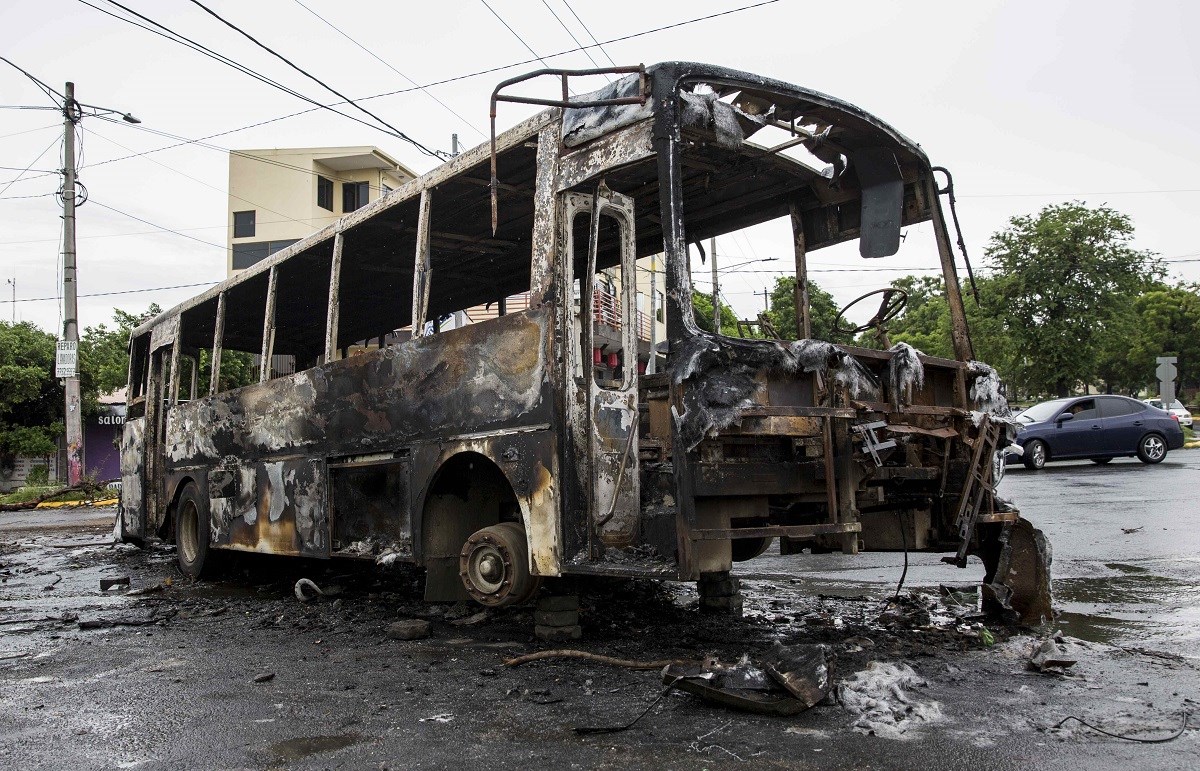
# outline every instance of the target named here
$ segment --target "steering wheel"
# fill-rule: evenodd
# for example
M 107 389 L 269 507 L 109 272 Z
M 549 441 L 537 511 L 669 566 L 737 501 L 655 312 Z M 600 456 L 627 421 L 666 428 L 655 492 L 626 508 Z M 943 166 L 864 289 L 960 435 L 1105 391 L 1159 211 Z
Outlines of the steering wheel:
M 882 332 L 884 324 L 899 315 L 907 303 L 908 295 L 904 290 L 893 288 L 886 288 L 866 293 L 850 302 L 839 311 L 834 321 L 834 331 L 843 336 L 849 336 L 873 329 Z M 865 324 L 858 326 L 853 326 L 843 323 L 845 314 L 853 307 L 874 295 L 882 295 L 879 308 L 875 315 Z

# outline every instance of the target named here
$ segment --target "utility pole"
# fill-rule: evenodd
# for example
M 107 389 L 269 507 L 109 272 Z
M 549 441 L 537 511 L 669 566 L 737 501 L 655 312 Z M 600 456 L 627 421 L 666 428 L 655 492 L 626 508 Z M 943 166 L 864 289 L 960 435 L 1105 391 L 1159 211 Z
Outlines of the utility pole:
M 716 242 L 715 237 L 710 239 L 710 244 L 713 291 L 713 318 L 714 332 L 720 335 L 720 323 L 721 319 L 717 256 Z
M 63 281 L 64 315 L 62 341 L 66 343 L 65 350 L 74 361 L 65 374 L 65 414 L 68 484 L 72 486 L 79 484 L 82 478 L 83 467 L 80 383 L 77 366 L 78 327 L 77 316 L 77 283 L 75 223 L 76 189 L 75 146 L 75 126 L 82 116 L 74 97 L 74 83 L 66 82 L 63 108 L 64 120 L 64 181 L 61 194 L 64 210 Z
M 764 286 L 762 293 L 764 300 L 764 311 L 769 313 L 770 307 L 770 295 L 768 289 Z
M 75 128 L 84 115 L 84 107 L 94 116 L 119 114 L 124 121 L 133 124 L 142 122 L 130 114 L 107 108 L 78 103 L 74 97 L 74 83 L 66 82 L 63 105 L 64 125 L 64 155 L 63 184 L 60 194 L 63 206 L 63 330 L 56 357 L 56 376 L 65 381 L 65 426 L 67 449 L 67 469 L 68 485 L 79 485 L 83 475 L 83 437 L 81 417 L 81 398 L 78 368 L 78 346 L 79 334 L 77 299 L 76 234 L 77 184 L 75 162 Z
M 460 154 L 459 147 L 458 133 L 452 133 L 452 147 L 451 156 L 456 157 Z
M 15 276 L 11 279 L 7 279 L 6 282 L 11 285 L 12 291 L 12 323 L 15 327 L 16 321 L 16 277 Z

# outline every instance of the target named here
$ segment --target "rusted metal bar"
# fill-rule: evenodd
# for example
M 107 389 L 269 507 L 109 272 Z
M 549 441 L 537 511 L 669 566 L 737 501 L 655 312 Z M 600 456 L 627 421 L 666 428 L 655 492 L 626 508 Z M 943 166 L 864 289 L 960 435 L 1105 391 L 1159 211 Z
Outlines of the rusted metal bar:
M 421 337 L 424 330 L 425 317 L 428 309 L 430 278 L 430 240 L 431 230 L 430 221 L 432 192 L 427 188 L 421 191 L 416 245 L 411 326 L 413 338 Z
M 170 365 L 171 367 L 169 390 L 167 397 L 171 405 L 177 404 L 180 379 L 180 373 L 182 338 L 182 316 L 179 320 L 179 326 L 172 344 L 171 361 Z
M 938 196 L 932 189 L 934 184 L 931 176 L 914 186 L 929 198 L 927 203 L 932 214 L 934 231 L 938 247 L 939 257 L 943 273 L 947 300 L 950 312 L 952 341 L 957 359 L 964 361 L 974 361 L 973 347 L 969 334 L 963 301 L 959 284 L 952 247 Z
M 857 522 L 791 526 L 772 526 L 749 528 L 717 528 L 697 529 L 692 531 L 693 540 L 723 540 L 733 538 L 752 538 L 775 537 L 801 538 L 829 534 L 845 534 L 861 532 L 861 524 Z
M 335 234 L 331 264 L 327 310 L 325 342 L 323 354 L 323 363 L 327 363 L 333 360 L 337 348 L 338 330 L 340 315 L 340 279 L 342 259 L 344 244 L 344 236 L 341 230 Z
M 808 287 L 806 263 L 806 247 L 802 214 L 794 200 L 789 205 L 792 229 L 795 265 L 795 301 L 798 339 L 807 339 L 811 337 L 810 301 Z
M 584 108 L 628 104 L 644 104 L 647 100 L 645 66 L 640 64 L 635 66 L 623 66 L 589 69 L 571 69 L 549 68 L 535 71 L 502 81 L 493 90 L 490 101 L 490 195 L 492 235 L 496 234 L 498 227 L 498 191 L 499 183 L 497 171 L 496 130 L 497 106 L 499 101 L 542 106 Z M 568 77 L 607 74 L 626 74 L 639 73 L 639 96 L 594 100 L 570 101 L 568 89 Z M 503 95 L 499 94 L 504 88 L 539 77 L 545 75 L 559 75 L 562 81 L 562 97 L 558 100 Z
M 275 333 L 275 314 L 277 281 L 278 273 L 277 266 L 272 265 L 269 272 L 267 295 L 264 316 L 263 337 L 260 361 L 259 383 L 266 382 L 270 375 Z
M 226 292 L 219 292 L 218 297 L 212 349 L 209 395 L 217 393 L 219 382 L 219 377 L 223 347 L 223 340 L 226 310 Z

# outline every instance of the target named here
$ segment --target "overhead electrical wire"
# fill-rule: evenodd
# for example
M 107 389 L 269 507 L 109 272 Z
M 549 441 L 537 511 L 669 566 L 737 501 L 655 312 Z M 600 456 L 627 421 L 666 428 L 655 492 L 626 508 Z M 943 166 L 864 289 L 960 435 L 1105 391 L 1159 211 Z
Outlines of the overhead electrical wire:
M 257 72 L 185 36 L 114 0 L 102 0 L 158 28 L 154 29 L 96 6 L 86 0 L 78 0 L 83 4 L 124 22 L 153 33 L 198 52 L 266 84 L 313 105 L 313 110 L 324 109 L 361 124 L 408 141 L 413 140 L 389 125 L 378 125 L 334 109 L 339 104 L 351 104 L 359 109 L 363 109 L 343 96 L 343 102 L 326 105 Z M 426 152 L 433 152 L 421 146 Z
M 422 152 L 435 158 L 442 159 L 444 154 L 429 148 L 406 134 L 402 131 L 321 80 L 260 41 L 247 32 L 218 14 L 198 0 L 191 0 L 192 3 L 233 30 L 237 32 L 260 48 L 269 53 L 296 71 L 324 88 L 361 112 L 369 116 L 388 129 L 394 132 L 396 136 L 412 145 Z
M 628 40 L 772 4 L 780 0 L 764 0 L 764 1 L 690 19 L 610 39 L 596 44 L 550 54 L 545 58 L 554 58 L 577 52 L 586 48 L 598 47 Z M 326 105 L 317 103 L 305 97 L 300 97 L 316 106 L 201 137 L 146 151 L 140 155 L 156 152 L 244 131 L 307 114 L 323 109 L 329 109 L 343 103 L 337 102 Z M 421 90 L 477 77 L 532 63 L 537 59 L 521 61 L 442 79 L 409 88 L 395 90 L 359 98 L 359 102 Z M 93 5 L 85 0 L 78 0 L 84 4 L 117 19 L 183 44 L 182 42 L 130 20 Z M 356 120 L 353 116 L 343 116 Z
M 613 59 L 603 47 L 587 25 L 579 16 L 567 0 L 562 0 L 564 5 L 604 55 L 608 60 L 612 66 L 618 66 Z
M 215 281 L 160 287 L 80 294 L 76 297 L 83 298 L 163 291 L 188 288 L 213 286 L 221 282 Z M 61 297 L 18 298 L 14 300 L 0 297 L 0 303 L 49 301 L 54 300 L 61 300 Z
M 159 230 L 226 251 L 228 247 L 222 244 L 217 244 L 158 224 L 92 199 L 90 202 L 95 205 L 150 226 Z
M 36 77 L 6 57 L 0 56 L 0 60 L 8 64 L 20 72 L 33 83 L 55 103 L 55 109 L 61 109 L 62 104 L 66 101 L 66 97 L 61 93 Z
M 578 46 L 582 47 L 583 45 L 561 18 L 557 12 L 552 8 L 546 0 L 542 0 L 542 3 L 572 40 Z M 586 48 L 582 51 L 592 64 L 594 68 L 599 69 L 601 66 Z M 605 79 L 611 83 L 611 78 L 605 74 Z
M 540 62 L 544 67 L 549 68 L 550 66 L 541 56 L 537 54 L 531 46 L 500 15 L 486 0 L 479 0 L 505 28 L 535 57 L 536 61 Z
M 470 128 L 482 137 L 486 137 L 485 133 L 427 89 L 370 50 L 353 37 L 325 18 L 299 0 L 292 0 L 299 6 L 325 24 L 400 77 L 423 92 L 466 126 Z
M 178 174 L 199 184 L 224 194 L 228 193 L 229 197 L 235 199 L 255 208 L 283 217 L 287 220 L 305 226 L 313 226 L 312 221 L 307 221 L 294 218 L 284 213 L 234 194 L 230 191 L 211 184 L 155 159 L 145 156 L 146 160 L 174 173 Z M 129 152 L 133 152 L 130 148 L 93 130 L 92 133 L 98 137 L 119 147 Z
M 41 151 L 27 167 L 15 178 L 9 181 L 0 191 L 0 198 L 14 184 L 37 163 L 38 163 L 45 154 L 60 141 L 56 136 L 55 139 Z

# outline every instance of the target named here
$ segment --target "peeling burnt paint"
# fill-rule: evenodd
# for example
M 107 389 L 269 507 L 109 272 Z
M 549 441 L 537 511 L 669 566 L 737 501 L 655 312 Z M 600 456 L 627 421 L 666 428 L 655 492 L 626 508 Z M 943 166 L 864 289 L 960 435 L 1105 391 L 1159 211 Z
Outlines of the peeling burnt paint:
M 743 410 L 752 405 L 763 384 L 758 378 L 758 374 L 828 373 L 837 381 L 846 386 L 853 397 L 876 392 L 875 377 L 853 358 L 830 343 L 814 340 L 802 340 L 787 344 L 771 341 L 743 341 L 701 332 L 684 342 L 672 356 L 669 366 L 673 382 L 684 386 L 682 402 L 685 410 L 675 412 L 678 433 L 684 448 L 690 452 L 705 438 L 739 421 Z
M 146 418 L 127 419 L 123 425 L 120 458 L 121 477 L 122 483 L 120 499 L 121 514 L 124 532 L 139 537 L 143 536 L 144 516 L 143 461 L 145 450 L 145 436 Z

